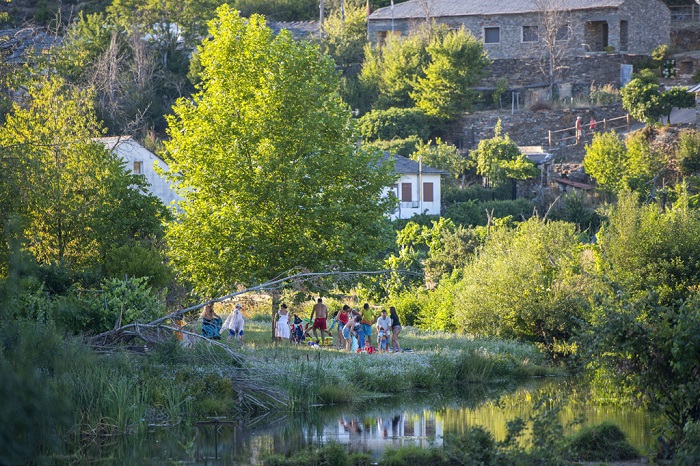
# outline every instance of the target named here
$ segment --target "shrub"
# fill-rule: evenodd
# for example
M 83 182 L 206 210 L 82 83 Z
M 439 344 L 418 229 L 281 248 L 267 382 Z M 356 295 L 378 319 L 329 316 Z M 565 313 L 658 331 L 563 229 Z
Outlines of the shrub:
M 522 198 L 515 200 L 500 200 L 481 202 L 471 201 L 454 204 L 450 207 L 446 209 L 444 216 L 453 220 L 456 224 L 466 226 L 483 226 L 487 225 L 487 216 L 486 211 L 493 212 L 493 218 L 502 218 L 510 216 L 517 220 L 521 220 L 529 218 L 533 215 L 535 206 L 531 201 Z
M 441 194 L 443 206 L 448 207 L 453 204 L 472 200 L 477 201 L 506 200 L 511 199 L 511 191 L 510 186 L 505 185 L 495 188 L 486 188 L 479 185 L 473 185 L 463 189 L 451 188 L 444 189 Z
M 451 435 L 446 438 L 444 450 L 447 457 L 454 464 L 477 465 L 491 465 L 496 464 L 496 459 L 498 456 L 498 451 L 496 442 L 490 432 L 480 426 L 469 427 L 462 435 L 458 436 Z
M 600 424 L 583 428 L 578 432 L 567 439 L 567 446 L 571 460 L 582 461 L 621 461 L 635 459 L 639 457 L 639 453 L 631 446 L 627 440 L 624 432 L 616 425 L 610 422 L 605 422 Z
M 620 91 L 614 85 L 610 83 L 603 85 L 598 85 L 591 83 L 589 98 L 591 104 L 600 105 L 609 105 L 620 101 Z
M 430 132 L 430 124 L 428 119 L 424 113 L 419 109 L 415 108 L 390 108 L 386 110 L 373 110 L 362 116 L 359 120 L 359 129 L 363 137 L 370 141 L 381 140 L 404 139 L 412 136 L 416 136 L 422 140 L 428 139 Z
M 416 466 L 440 466 L 449 464 L 444 454 L 435 448 L 429 448 L 425 449 L 411 445 L 402 447 L 399 449 L 387 449 L 380 458 L 379 463 L 383 466 L 403 466 L 407 465 Z
M 419 137 L 414 135 L 403 139 L 381 140 L 377 140 L 368 144 L 367 145 L 392 154 L 397 154 L 406 157 L 416 151 L 418 145 L 421 141 Z

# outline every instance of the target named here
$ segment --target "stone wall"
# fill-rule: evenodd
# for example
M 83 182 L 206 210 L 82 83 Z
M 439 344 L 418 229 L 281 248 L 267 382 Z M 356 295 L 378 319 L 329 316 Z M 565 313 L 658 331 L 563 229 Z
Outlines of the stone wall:
M 574 95 L 587 93 L 592 82 L 603 84 L 613 83 L 619 86 L 620 76 L 620 64 L 634 64 L 648 57 L 644 55 L 595 53 L 563 59 L 561 62 L 562 70 L 559 82 L 571 84 Z M 538 60 L 526 59 L 501 59 L 494 60 L 489 69 L 489 74 L 482 84 L 485 88 L 495 88 L 499 80 L 505 77 L 510 89 L 517 89 L 539 85 L 546 86 L 547 78 L 542 71 L 542 65 Z
M 504 132 L 508 134 L 513 141 L 522 146 L 548 146 L 548 136 L 550 130 L 554 131 L 573 127 L 577 116 L 581 116 L 585 125 L 589 124 L 591 112 L 598 123 L 598 130 L 603 130 L 603 119 L 611 119 L 626 115 L 619 104 L 618 105 L 604 106 L 581 109 L 573 109 L 569 108 L 545 111 L 525 111 L 513 114 L 495 111 L 487 112 L 481 112 L 464 116 L 450 138 L 464 151 L 474 149 L 480 140 L 493 137 L 493 131 L 497 121 L 501 119 Z

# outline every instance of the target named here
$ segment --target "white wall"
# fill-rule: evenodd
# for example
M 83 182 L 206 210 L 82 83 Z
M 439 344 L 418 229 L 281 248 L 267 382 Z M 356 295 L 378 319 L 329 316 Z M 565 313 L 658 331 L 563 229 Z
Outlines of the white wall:
M 167 164 L 150 151 L 131 139 L 127 139 L 119 142 L 116 148 L 108 142 L 105 143 L 108 149 L 114 150 L 116 154 L 126 162 L 126 169 L 132 172 L 134 172 L 136 162 L 141 162 L 141 173 L 150 185 L 149 189 L 150 193 L 161 199 L 164 204 L 168 205 L 181 199 L 179 195 L 172 189 L 170 182 L 156 172 L 153 166 L 158 165 L 166 172 L 170 169 Z
M 422 184 L 429 183 L 433 183 L 433 202 L 425 202 L 423 189 L 419 182 L 419 174 L 403 174 L 400 179 L 396 182 L 396 186 L 393 190 L 394 194 L 399 200 L 397 211 L 390 215 L 390 220 L 399 219 L 407 219 L 417 214 L 426 213 L 432 215 L 439 215 L 441 204 L 441 192 L 440 175 L 434 174 L 424 174 L 421 176 Z M 411 201 L 405 202 L 402 198 L 402 183 L 411 183 Z

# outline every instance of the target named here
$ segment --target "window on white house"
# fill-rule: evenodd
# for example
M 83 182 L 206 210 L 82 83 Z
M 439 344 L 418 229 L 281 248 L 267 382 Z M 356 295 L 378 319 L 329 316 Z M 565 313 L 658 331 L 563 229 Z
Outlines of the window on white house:
M 133 174 L 143 174 L 143 162 L 139 161 L 135 161 L 133 164 L 133 171 L 132 169 Z
M 424 183 L 423 184 L 423 201 L 426 202 L 432 202 L 434 201 L 433 190 L 433 183 L 431 182 L 426 182 Z
M 538 26 L 522 26 L 522 42 L 538 42 L 539 38 L 538 31 Z
M 410 183 L 401 183 L 402 192 L 401 195 L 401 201 L 404 202 L 411 202 L 412 200 L 412 184 Z
M 484 33 L 483 38 L 484 36 L 484 43 L 489 44 L 495 44 L 500 43 L 500 27 L 485 27 L 483 31 Z

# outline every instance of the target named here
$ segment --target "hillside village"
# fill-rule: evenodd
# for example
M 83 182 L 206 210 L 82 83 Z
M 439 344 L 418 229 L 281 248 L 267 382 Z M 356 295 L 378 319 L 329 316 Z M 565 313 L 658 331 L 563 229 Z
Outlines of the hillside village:
M 600 461 L 617 465 L 700 463 L 700 294 L 700 25 L 700 0 L 164 0 L 0 1 L 0 317 L 0 440 L 0 465 L 112 459 L 127 463 L 219 461 L 239 464 L 332 464 L 336 464 L 531 465 Z M 290 424 L 283 447 L 277 432 L 259 442 L 254 431 L 330 405 L 366 409 L 369 400 L 427 403 L 438 412 L 451 396 L 463 402 L 467 392 L 483 392 L 493 430 L 423 412 L 334 419 L 316 439 L 302 437 L 311 427 Z M 597 403 L 642 409 L 654 422 L 631 444 L 613 420 L 573 430 L 560 419 Z M 145 445 L 165 430 L 163 445 L 127 453 L 126 437 Z M 219 443 L 218 433 L 229 428 L 247 440 Z M 558 379 L 533 388 L 520 385 L 542 375 Z M 514 418 L 495 409 L 528 406 Z

